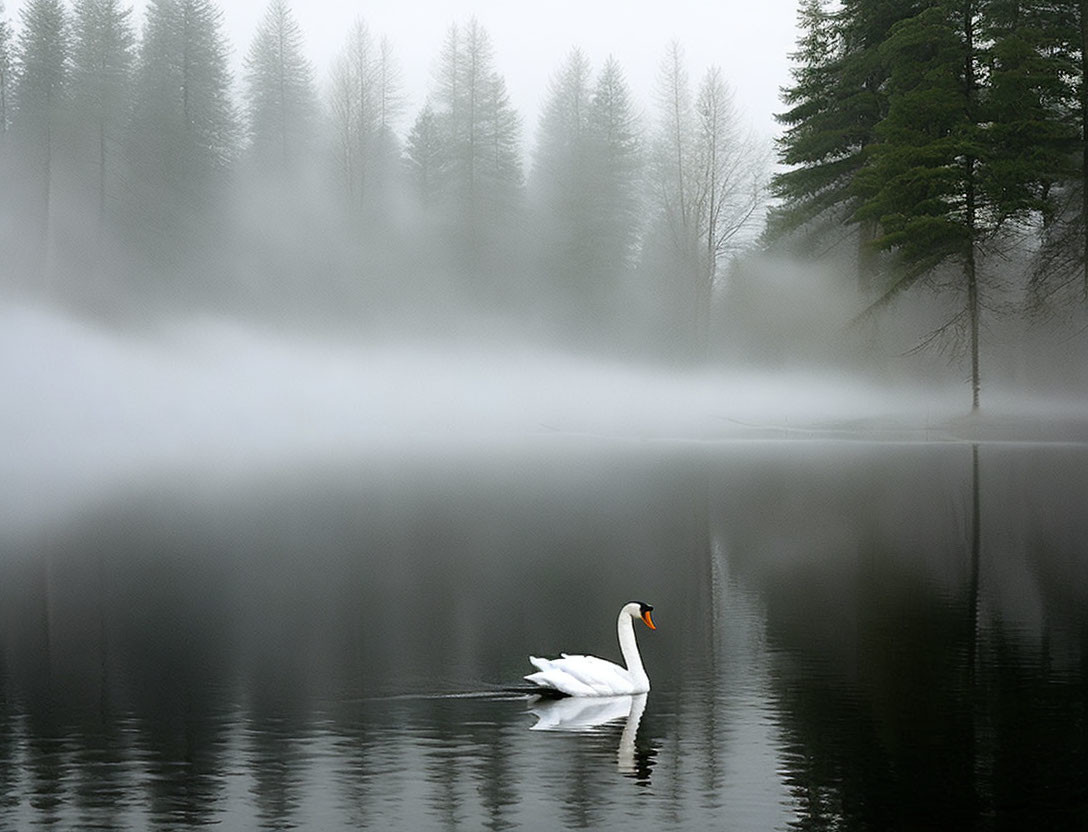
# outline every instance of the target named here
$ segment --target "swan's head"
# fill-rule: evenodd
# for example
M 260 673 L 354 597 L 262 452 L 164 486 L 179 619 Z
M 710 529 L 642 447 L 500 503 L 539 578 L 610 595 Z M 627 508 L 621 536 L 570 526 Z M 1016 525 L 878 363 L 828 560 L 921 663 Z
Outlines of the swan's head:
M 624 611 L 633 618 L 641 619 L 650 629 L 657 629 L 653 622 L 651 614 L 654 608 L 645 602 L 633 601 L 624 606 Z

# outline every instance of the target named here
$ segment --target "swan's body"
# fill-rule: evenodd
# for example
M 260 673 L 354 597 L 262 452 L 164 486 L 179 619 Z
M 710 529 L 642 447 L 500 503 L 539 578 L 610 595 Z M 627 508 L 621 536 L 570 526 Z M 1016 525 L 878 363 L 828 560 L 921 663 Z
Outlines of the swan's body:
M 614 696 L 647 693 L 650 688 L 649 680 L 642 664 L 633 628 L 633 620 L 638 617 L 652 629 L 656 629 L 651 617 L 652 606 L 639 602 L 630 602 L 621 609 L 617 623 L 619 642 L 626 667 L 592 656 L 562 654 L 561 658 L 550 660 L 531 656 L 529 660 L 539 671 L 524 677 L 544 689 L 571 696 Z

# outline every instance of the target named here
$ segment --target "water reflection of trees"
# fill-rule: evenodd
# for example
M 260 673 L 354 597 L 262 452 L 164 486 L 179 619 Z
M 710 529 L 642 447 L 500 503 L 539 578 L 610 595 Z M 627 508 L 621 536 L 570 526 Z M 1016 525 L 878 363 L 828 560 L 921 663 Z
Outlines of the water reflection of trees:
M 901 475 L 848 449 L 842 457 L 762 471 L 721 503 L 732 538 L 732 561 L 765 602 L 768 633 L 777 656 L 773 675 L 782 731 L 782 752 L 801 829 L 972 827 L 988 816 L 1000 828 L 1042 824 L 1051 828 L 1069 828 L 1083 818 L 1086 795 L 1086 630 L 1084 570 L 1088 568 L 1088 524 L 1082 511 L 1061 512 L 1058 506 L 1088 505 L 1083 468 L 1074 463 L 1049 472 L 1054 456 L 976 448 L 905 451 L 928 486 L 912 490 Z M 748 521 L 760 505 L 778 508 L 773 526 Z M 1011 601 L 1026 595 L 1038 599 L 1028 610 Z
M 557 824 L 588 829 L 612 819 L 599 797 L 617 788 L 665 828 L 725 809 L 738 792 L 737 766 L 751 763 L 735 732 L 754 694 L 770 720 L 800 827 L 893 828 L 993 816 L 1013 825 L 1033 811 L 1059 828 L 1085 803 L 1085 674 L 1088 502 L 1083 461 L 983 446 L 974 490 L 970 449 L 785 445 L 781 447 L 578 460 L 582 468 L 532 462 L 466 471 L 460 459 L 410 472 L 382 468 L 295 476 L 288 483 L 245 483 L 236 496 L 202 499 L 152 491 L 104 508 L 0 564 L 0 823 L 29 791 L 36 819 L 83 825 L 178 826 L 212 822 L 242 794 L 254 825 L 272 826 L 305 817 L 316 765 L 327 741 L 337 760 L 323 792 L 341 817 L 360 825 L 516 827 L 534 793 L 527 780 L 555 766 Z M 614 607 L 651 591 L 661 629 L 639 634 L 657 699 L 635 737 L 635 782 L 615 772 L 617 732 L 555 747 L 555 759 L 530 759 L 520 749 L 528 725 L 464 701 L 422 700 L 402 709 L 379 704 L 388 693 L 433 693 L 519 679 L 529 651 L 579 650 L 615 658 Z M 427 815 L 417 819 L 405 805 L 418 799 Z M 425 737 L 403 729 L 425 724 Z
M 289 823 L 299 813 L 307 786 L 303 744 L 326 729 L 312 720 L 324 712 L 334 735 L 356 739 L 334 781 L 345 817 L 373 819 L 375 777 L 397 786 L 381 769 L 390 761 L 376 751 L 375 707 L 358 704 L 390 693 L 458 690 L 520 679 L 530 650 L 578 649 L 615 656 L 615 605 L 642 594 L 676 566 L 658 555 L 671 547 L 673 515 L 687 494 L 658 505 L 660 482 L 636 477 L 640 464 L 605 460 L 596 468 L 566 471 L 549 463 L 537 479 L 503 461 L 467 477 L 457 461 L 405 470 L 299 473 L 288 481 L 234 483 L 231 489 L 192 492 L 182 483 L 142 487 L 36 542 L 22 543 L 16 556 L 0 564 L 0 724 L 12 730 L 0 733 L 0 786 L 32 773 L 36 816 L 46 820 L 82 801 L 87 820 L 112 825 L 200 825 L 213 821 L 241 789 L 261 826 Z M 433 727 L 435 744 L 463 750 L 460 761 L 424 754 L 434 799 L 450 819 L 477 812 L 490 828 L 508 828 L 519 799 L 517 767 L 500 723 L 463 724 L 436 702 L 412 712 Z M 597 756 L 583 760 L 590 800 Z M 679 612 L 679 601 L 649 598 Z

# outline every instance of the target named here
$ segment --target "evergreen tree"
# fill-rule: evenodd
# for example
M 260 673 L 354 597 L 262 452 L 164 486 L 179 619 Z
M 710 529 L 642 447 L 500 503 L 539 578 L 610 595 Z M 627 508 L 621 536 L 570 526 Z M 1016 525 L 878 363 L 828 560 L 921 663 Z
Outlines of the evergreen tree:
M 465 270 L 474 274 L 481 272 L 484 261 L 506 256 L 514 228 L 515 216 L 521 193 L 520 118 L 511 105 L 503 78 L 494 69 L 491 42 L 483 27 L 473 17 L 465 27 L 451 26 L 438 63 L 435 88 L 429 100 L 437 121 L 442 146 L 439 191 L 452 236 L 449 244 Z
M 10 114 L 9 101 L 11 81 L 12 60 L 11 55 L 11 32 L 10 25 L 4 16 L 4 5 L 0 1 L 0 143 L 8 131 Z
M 14 280 L 18 270 L 11 254 L 16 248 L 18 236 L 14 231 L 15 220 L 19 213 L 17 196 L 13 178 L 14 171 L 11 158 L 9 136 L 11 101 L 10 97 L 12 68 L 11 44 L 11 29 L 4 15 L 4 5 L 0 0 L 0 247 L 10 253 L 1 259 L 7 272 L 7 280 Z
M 135 58 L 135 37 L 131 21 L 131 8 L 122 8 L 118 0 L 78 0 L 75 6 L 72 70 L 73 107 L 76 121 L 75 134 L 80 171 L 87 172 L 86 185 L 93 191 L 97 214 L 98 236 L 103 234 L 108 204 L 119 196 L 120 148 L 128 116 L 132 70 Z
M 631 267 L 640 224 L 638 216 L 641 158 L 641 129 L 619 64 L 610 57 L 593 83 L 589 63 L 580 51 L 574 49 L 553 79 L 541 118 L 533 170 L 533 191 L 539 215 L 536 226 L 545 280 L 562 289 L 561 304 L 586 337 L 596 341 L 618 321 L 617 296 L 621 277 Z
M 66 12 L 60 0 L 30 0 L 21 11 L 21 26 L 16 53 L 16 74 L 13 90 L 18 161 L 27 190 L 26 195 L 27 216 L 32 218 L 31 238 L 35 241 L 31 270 L 43 281 L 48 275 L 53 214 L 52 195 L 56 173 L 56 160 L 61 143 L 68 90 L 69 63 L 68 56 L 68 24 Z
M 432 205 L 439 194 L 441 185 L 445 176 L 443 168 L 444 160 L 442 140 L 438 118 L 430 104 L 426 104 L 420 111 L 407 137 L 405 149 L 405 163 L 418 198 L 423 205 Z
M 1048 197 L 1051 186 L 1077 175 L 1071 161 L 1077 149 L 1077 131 L 1070 111 L 1076 96 L 1075 81 L 1079 59 L 1070 42 L 1067 10 L 1039 0 L 990 0 L 982 3 L 981 36 L 985 46 L 982 57 L 987 69 L 987 83 L 982 103 L 988 143 L 991 147 L 990 174 L 987 179 L 990 200 L 1003 218 L 1052 212 Z
M 518 187 L 521 183 L 519 151 L 520 120 L 510 106 L 503 79 L 494 70 L 490 37 L 474 17 L 462 30 L 455 25 L 450 29 L 440 62 L 438 87 L 432 98 L 448 149 L 450 188 L 455 195 L 474 207 L 476 216 L 493 197 L 488 188 Z
M 610 56 L 599 73 L 590 103 L 588 125 L 591 140 L 589 174 L 595 207 L 589 220 L 592 235 L 596 241 L 594 271 L 600 275 L 602 283 L 611 283 L 610 279 L 632 266 L 640 233 L 640 193 L 643 162 L 643 144 L 641 122 L 619 63 Z
M 312 67 L 304 55 L 302 31 L 294 17 L 286 0 L 271 0 L 244 61 L 246 98 L 250 150 L 260 169 L 283 171 L 297 167 L 305 156 L 313 140 L 316 96 L 314 88 Z
M 520 196 L 523 180 L 522 160 L 520 155 L 521 119 L 511 104 L 504 77 L 497 72 L 491 72 L 486 77 L 482 86 L 483 100 L 478 112 L 479 120 L 478 139 L 483 150 L 481 162 L 477 169 L 492 216 L 505 216 L 506 212 Z
M 843 220 L 834 216 L 833 208 L 848 198 L 847 193 L 855 168 L 849 147 L 844 148 L 839 140 L 839 116 L 835 91 L 843 48 L 841 28 L 827 8 L 827 0 L 803 0 L 798 13 L 798 28 L 801 32 L 797 50 L 789 56 L 795 65 L 789 70 L 794 83 L 782 91 L 782 101 L 790 108 L 775 117 L 785 127 L 779 142 L 779 160 L 790 168 L 775 175 L 772 182 L 773 194 L 782 201 L 769 217 L 768 236 L 773 240 L 820 219 L 819 229 L 826 232 L 826 223 Z
M 991 0 L 987 4 L 987 32 L 993 43 L 989 53 L 993 67 L 992 114 L 994 131 L 1007 151 L 1000 160 L 1006 174 L 1007 192 L 998 194 L 1004 210 L 1019 208 L 1037 209 L 1042 219 L 1041 246 L 1029 280 L 1037 309 L 1067 311 L 1088 300 L 1088 186 L 1088 83 L 1088 8 L 1078 0 Z
M 532 189 L 538 212 L 538 233 L 545 281 L 562 286 L 565 307 L 585 310 L 592 288 L 590 272 L 594 261 L 595 238 L 590 224 L 594 210 L 590 178 L 593 160 L 590 127 L 591 69 L 584 54 L 575 48 L 551 81 L 540 121 L 532 175 Z
M 856 220 L 856 211 L 868 195 L 858 181 L 858 174 L 868 160 L 868 148 L 876 139 L 876 125 L 886 116 L 888 66 L 880 47 L 894 23 L 910 15 L 917 4 L 892 0 L 846 0 L 833 12 L 825 0 L 803 0 L 797 20 L 801 33 L 793 58 L 792 84 L 782 92 L 787 109 L 776 117 L 785 128 L 779 143 L 779 161 L 789 167 L 772 178 L 772 192 L 780 201 L 768 218 L 767 239 L 774 242 L 801 233 L 807 253 L 826 248 L 826 237 L 836 234 L 835 227 Z M 858 287 L 865 296 L 877 267 L 871 255 L 877 225 L 867 218 L 857 224 Z
M 133 111 L 129 134 L 129 154 L 134 170 L 134 222 L 140 239 L 151 247 L 149 252 L 159 263 L 189 252 L 200 239 L 206 240 L 219 226 L 216 209 L 223 194 L 224 175 L 237 152 L 238 122 L 230 97 L 231 76 L 228 67 L 228 48 L 222 33 L 222 13 L 208 0 L 150 0 L 138 57 Z
M 979 265 L 982 244 L 995 232 L 1000 219 L 999 205 L 992 199 L 995 155 L 980 102 L 979 75 L 982 50 L 979 38 L 979 9 L 974 0 L 935 0 L 912 18 L 897 23 L 883 47 L 890 71 L 888 115 L 877 127 L 878 142 L 871 147 L 871 161 L 861 177 L 872 195 L 859 210 L 859 216 L 879 221 L 883 232 L 876 244 L 897 254 L 900 265 L 874 309 L 947 262 L 959 264 L 963 305 L 940 330 L 961 336 L 971 360 L 972 408 L 979 408 L 980 391 L 979 333 L 982 305 Z

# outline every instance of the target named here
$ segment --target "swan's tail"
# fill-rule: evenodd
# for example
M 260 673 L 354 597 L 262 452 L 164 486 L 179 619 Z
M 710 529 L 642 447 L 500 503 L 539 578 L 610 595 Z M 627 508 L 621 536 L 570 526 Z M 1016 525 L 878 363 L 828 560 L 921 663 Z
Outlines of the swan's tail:
M 529 696 L 534 696 L 547 699 L 558 699 L 567 698 L 569 694 L 549 686 L 543 686 L 536 683 L 531 684 L 513 685 L 503 687 L 501 692 L 512 694 L 519 694 Z

